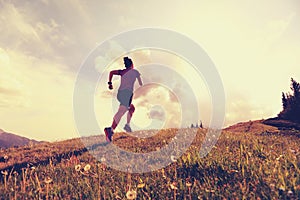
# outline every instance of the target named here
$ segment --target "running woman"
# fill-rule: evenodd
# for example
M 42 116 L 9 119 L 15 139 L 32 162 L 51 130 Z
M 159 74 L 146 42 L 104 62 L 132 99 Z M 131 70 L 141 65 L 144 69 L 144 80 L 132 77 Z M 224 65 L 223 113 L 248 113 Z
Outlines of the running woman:
M 105 127 L 104 131 L 106 135 L 106 139 L 109 143 L 110 142 L 112 141 L 112 137 L 114 133 L 115 128 L 117 127 L 123 115 L 128 111 L 127 116 L 127 122 L 124 128 L 125 132 L 132 132 L 130 125 L 130 122 L 135 109 L 134 105 L 132 103 L 133 92 L 134 86 L 135 81 L 138 80 L 140 86 L 144 85 L 143 84 L 139 73 L 138 70 L 134 69 L 132 60 L 128 57 L 124 57 L 123 59 L 124 61 L 125 69 L 115 70 L 110 71 L 109 76 L 108 86 L 111 91 L 113 88 L 112 81 L 113 75 L 117 75 L 121 76 L 121 82 L 120 86 L 118 90 L 117 98 L 120 103 L 119 109 L 118 110 L 116 114 L 114 115 L 113 120 L 111 127 Z

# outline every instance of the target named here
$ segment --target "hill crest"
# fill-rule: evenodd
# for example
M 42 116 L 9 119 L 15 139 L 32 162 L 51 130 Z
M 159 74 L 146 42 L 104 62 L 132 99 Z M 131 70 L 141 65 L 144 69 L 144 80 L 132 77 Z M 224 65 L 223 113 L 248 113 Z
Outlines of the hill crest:
M 263 120 L 253 120 L 255 121 L 250 120 L 246 122 L 240 122 L 236 124 L 230 126 L 222 130 L 233 132 L 249 133 L 247 132 L 256 133 L 261 133 L 266 131 L 273 132 L 277 132 L 278 130 L 276 127 L 262 123 L 265 121 Z

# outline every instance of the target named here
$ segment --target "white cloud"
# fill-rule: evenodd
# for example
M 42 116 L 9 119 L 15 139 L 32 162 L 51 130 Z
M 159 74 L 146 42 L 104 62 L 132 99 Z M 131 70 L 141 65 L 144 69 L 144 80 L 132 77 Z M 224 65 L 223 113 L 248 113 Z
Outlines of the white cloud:
M 164 120 L 165 127 L 181 127 L 181 117 L 182 110 L 181 112 L 180 102 L 174 100 L 173 94 L 167 88 L 154 84 L 150 85 L 146 85 L 136 91 L 135 96 L 135 100 L 134 100 L 137 110 L 142 109 L 147 110 L 146 116 L 150 119 Z
M 17 77 L 20 73 L 15 73 L 10 63 L 11 63 L 11 59 L 8 53 L 4 50 L 0 48 L 0 64 L 1 68 L 0 79 L 0 107 L 14 108 L 15 107 L 22 107 L 27 106 L 28 102 L 26 99 L 27 94 L 23 91 L 23 86 L 21 82 Z
M 290 27 L 290 26 L 297 16 L 295 12 L 292 12 L 282 17 L 279 17 L 275 19 L 273 18 L 266 21 L 260 26 L 253 27 L 249 27 L 250 29 L 249 30 L 251 34 L 251 39 L 248 43 L 249 43 L 248 46 L 252 49 L 248 49 L 253 52 L 250 55 L 258 56 L 265 55 L 265 54 L 273 51 L 274 47 L 275 47 L 280 43 L 285 40 L 286 41 L 291 40 L 291 38 L 285 38 L 288 36 L 284 36 L 288 29 L 292 29 L 294 27 Z M 247 43 L 247 41 L 243 42 Z
M 275 117 L 276 115 L 273 110 L 272 105 L 264 105 L 264 103 L 257 102 L 253 101 L 249 94 L 245 94 L 238 92 L 237 92 L 229 94 L 227 101 L 226 108 L 225 124 L 223 125 L 226 127 L 234 124 L 241 121 L 256 120 L 265 119 L 271 117 Z
M 29 135 L 34 138 L 42 140 L 51 140 L 65 138 L 76 137 L 73 121 L 72 104 L 72 99 L 74 78 L 72 74 L 65 70 L 66 66 L 51 61 L 28 56 L 20 52 L 10 51 L 4 51 L 2 48 L 0 57 L 6 59 L 1 59 L 0 90 L 0 111 L 1 128 L 25 135 Z M 6 62 L 8 57 L 10 62 Z
M 17 38 L 20 40 L 27 41 L 36 41 L 41 39 L 39 37 L 33 26 L 29 23 L 29 19 L 27 15 L 26 16 L 22 10 L 18 9 L 11 3 L 3 3 L 2 1 L 1 6 L 1 12 L 0 16 L 1 24 L 2 24 L 0 28 L 1 32 L 1 37 L 8 38 L 6 39 L 13 38 Z
M 58 62 L 63 62 L 70 66 L 69 68 L 80 65 L 81 59 L 85 56 L 82 56 L 81 51 L 84 51 L 85 47 L 79 44 L 79 40 L 76 40 L 74 31 L 70 31 L 70 28 L 66 26 L 63 15 L 60 19 L 54 15 L 47 16 L 52 5 L 40 4 L 42 2 L 35 2 L 30 4 L 18 5 L 18 3 L 6 2 L 0 2 L 1 6 L 0 11 L 0 23 L 2 24 L 0 28 L 1 33 L 0 38 L 0 46 L 10 49 L 20 51 L 27 55 L 44 59 L 54 60 Z M 59 11 L 53 10 L 53 14 Z

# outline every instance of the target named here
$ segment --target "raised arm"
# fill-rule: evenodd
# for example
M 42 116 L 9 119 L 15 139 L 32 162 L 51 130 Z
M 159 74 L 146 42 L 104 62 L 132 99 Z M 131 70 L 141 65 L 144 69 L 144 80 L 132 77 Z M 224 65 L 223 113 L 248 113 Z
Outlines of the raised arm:
M 119 75 L 119 70 L 112 70 L 111 72 L 110 70 L 109 77 L 109 82 L 108 80 L 109 89 L 112 90 L 113 88 L 112 81 L 113 75 Z
M 110 70 L 109 77 L 109 82 L 112 82 L 112 79 L 113 75 L 119 75 L 119 70 L 112 70 L 111 72 Z

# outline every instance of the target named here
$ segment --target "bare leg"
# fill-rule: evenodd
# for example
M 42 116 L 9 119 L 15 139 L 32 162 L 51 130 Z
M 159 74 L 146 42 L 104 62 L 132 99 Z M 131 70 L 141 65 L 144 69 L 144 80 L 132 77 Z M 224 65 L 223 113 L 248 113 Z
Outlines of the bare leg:
M 128 111 L 127 116 L 127 124 L 129 125 L 133 114 L 135 110 L 135 108 L 133 104 L 131 104 Z
M 116 128 L 120 121 L 122 117 L 126 112 L 128 110 L 126 106 L 120 105 L 119 109 L 118 110 L 113 119 L 113 121 L 112 126 L 111 126 L 113 130 Z

